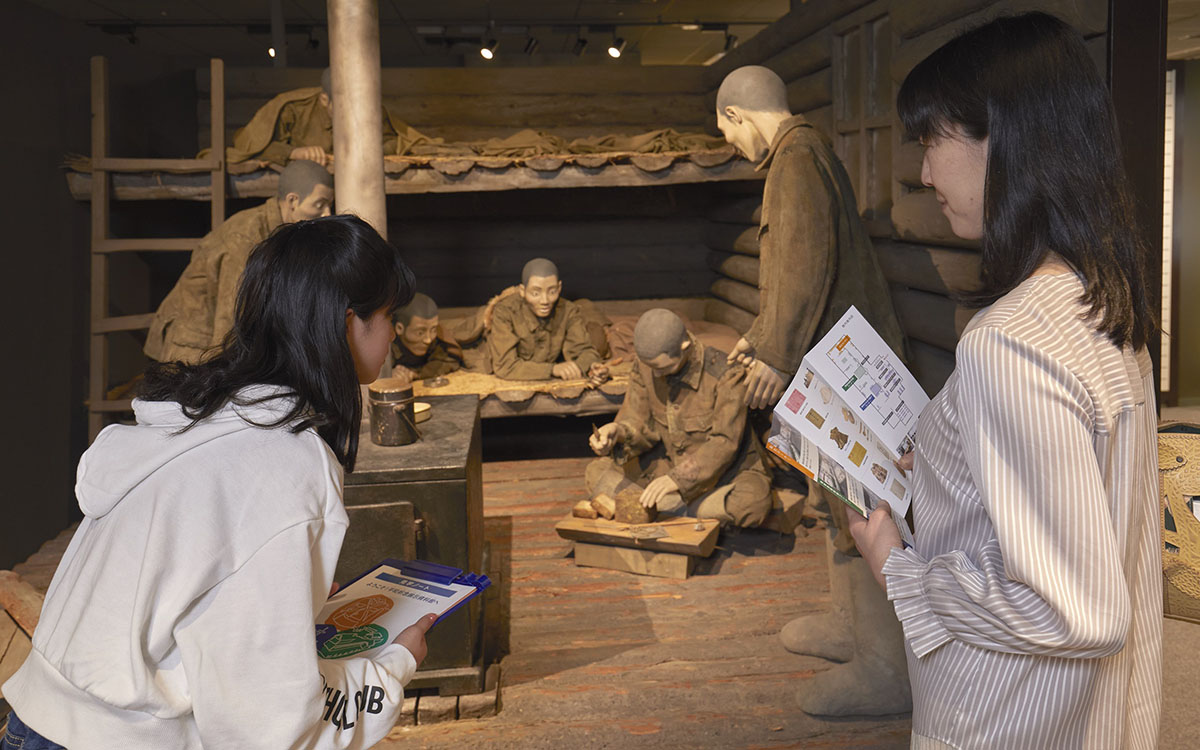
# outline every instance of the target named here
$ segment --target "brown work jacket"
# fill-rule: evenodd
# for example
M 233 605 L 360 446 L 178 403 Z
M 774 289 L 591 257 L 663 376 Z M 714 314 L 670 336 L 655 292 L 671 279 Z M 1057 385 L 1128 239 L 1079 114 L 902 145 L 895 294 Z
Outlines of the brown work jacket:
M 744 403 L 746 387 L 746 368 L 740 364 L 728 364 L 726 353 L 704 345 L 689 334 L 690 345 L 683 368 L 675 375 L 656 378 L 651 370 L 635 358 L 627 392 L 615 420 L 618 427 L 618 440 L 624 443 L 631 457 L 652 451 L 661 444 L 671 468 L 667 473 L 675 482 L 684 501 L 689 502 L 717 486 L 731 482 L 736 475 L 748 469 L 764 470 L 747 429 L 747 408 Z
M 519 380 L 543 380 L 552 378 L 552 367 L 561 358 L 575 362 L 585 374 L 593 363 L 600 361 L 601 357 L 590 340 L 584 317 L 578 305 L 573 302 L 560 298 L 549 316 L 544 319 L 538 318 L 519 294 L 512 294 L 500 300 L 494 307 L 491 328 L 487 335 L 493 373 L 501 378 Z
M 439 336 L 431 345 L 425 355 L 418 355 L 409 350 L 397 336 L 391 344 L 393 367 L 402 366 L 415 373 L 415 380 L 435 377 L 453 372 L 461 368 L 463 364 L 461 350 L 456 343 L 445 340 L 439 329 Z
M 755 356 L 774 368 L 789 375 L 797 372 L 803 355 L 853 304 L 897 353 L 903 356 L 903 335 L 868 232 L 859 215 L 850 179 L 827 139 L 799 114 L 783 121 L 759 170 L 767 169 L 759 233 L 760 262 L 759 271 L 760 311 L 745 338 L 755 348 Z
M 305 146 L 319 146 L 328 153 L 333 153 L 334 143 L 330 111 L 319 102 L 321 87 L 309 87 L 281 93 L 258 110 L 249 122 L 235 133 L 232 145 L 227 148 L 227 161 L 232 164 L 254 159 L 286 165 L 294 148 Z M 383 117 L 383 149 L 385 154 L 397 153 L 398 128 L 407 131 L 407 125 L 398 121 L 384 108 Z
M 232 327 L 238 288 L 250 252 L 282 223 L 278 200 L 271 198 L 259 206 L 236 213 L 202 239 L 192 254 L 188 266 L 155 313 L 144 348 L 146 354 L 155 360 L 179 360 L 191 363 L 199 362 L 205 350 L 218 346 Z

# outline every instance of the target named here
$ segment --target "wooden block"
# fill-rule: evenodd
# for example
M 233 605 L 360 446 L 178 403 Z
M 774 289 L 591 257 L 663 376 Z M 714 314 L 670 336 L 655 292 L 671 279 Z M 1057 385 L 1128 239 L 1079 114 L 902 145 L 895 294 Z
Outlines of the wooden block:
M 496 715 L 498 708 L 498 688 L 472 695 L 463 695 L 458 697 L 458 719 L 484 718 Z
M 801 519 L 807 497 L 793 490 L 776 488 L 772 491 L 773 507 L 771 512 L 763 523 L 761 528 L 777 531 L 786 534 L 793 534 Z
M 418 726 L 456 720 L 457 713 L 458 696 L 445 696 L 423 695 L 417 700 L 416 717 Z
M 575 543 L 575 562 L 576 566 L 595 567 L 621 571 L 644 575 L 677 579 L 685 579 L 691 574 L 695 558 L 690 555 L 613 546 L 580 542 Z
M 618 546 L 653 551 L 669 552 L 707 558 L 715 548 L 720 522 L 711 519 L 673 518 L 651 524 L 633 526 L 603 519 L 581 519 L 568 516 L 556 524 L 555 529 L 560 537 L 574 541 Z M 659 528 L 667 535 L 657 538 L 645 538 L 645 531 Z
M 572 510 L 572 516 L 587 519 L 596 519 L 599 515 L 591 501 L 583 500 L 576 503 Z
M 616 507 L 615 500 L 607 494 L 599 494 L 589 502 L 598 515 L 606 519 L 611 520 L 615 517 Z

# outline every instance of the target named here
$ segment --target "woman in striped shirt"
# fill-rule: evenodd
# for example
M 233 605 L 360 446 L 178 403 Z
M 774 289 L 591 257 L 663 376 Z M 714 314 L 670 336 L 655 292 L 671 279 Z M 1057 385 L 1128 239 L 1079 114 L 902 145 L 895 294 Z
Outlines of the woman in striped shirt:
M 955 234 L 982 242 L 982 285 L 961 298 L 980 308 L 957 345 L 955 372 L 920 417 L 914 471 L 915 549 L 903 549 L 885 507 L 852 525 L 856 541 L 892 601 L 905 632 L 914 705 L 913 748 L 1155 748 L 1158 733 L 1161 683 L 1161 585 L 1155 439 L 1155 392 L 1145 343 L 1156 328 L 1144 277 L 1148 250 L 1135 229 L 1109 94 L 1078 33 L 1056 18 L 1035 13 L 995 20 L 947 43 L 909 73 L 898 95 L 898 112 L 908 132 L 926 145 L 922 181 L 934 190 Z

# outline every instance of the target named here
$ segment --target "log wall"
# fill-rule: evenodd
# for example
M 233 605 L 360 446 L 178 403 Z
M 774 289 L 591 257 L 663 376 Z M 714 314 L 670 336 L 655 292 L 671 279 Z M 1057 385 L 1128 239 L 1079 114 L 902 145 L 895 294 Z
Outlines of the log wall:
M 667 126 L 694 131 L 711 128 L 712 107 L 705 107 L 706 69 L 694 66 L 660 66 L 606 65 L 516 68 L 384 68 L 381 80 L 384 102 L 395 115 L 427 135 L 455 141 L 502 137 L 528 127 L 568 138 L 613 133 L 630 134 Z M 279 92 L 320 85 L 320 68 L 230 68 L 226 70 L 226 113 L 229 143 L 236 128 L 245 124 L 262 105 Z M 208 144 L 208 70 L 197 71 L 199 143 Z
M 919 381 L 932 395 L 953 371 L 955 343 L 974 311 L 956 305 L 952 292 L 978 284 L 980 260 L 977 243 L 954 236 L 931 190 L 921 184 L 922 147 L 904 138 L 894 107 L 895 93 L 906 75 L 918 62 L 961 31 L 1002 14 L 1041 10 L 1060 16 L 1081 31 L 1100 70 L 1107 69 L 1108 2 L 1100 0 L 809 0 L 709 68 L 707 104 L 714 111 L 717 87 L 728 72 L 743 65 L 763 65 L 775 71 L 786 82 L 792 111 L 802 113 L 831 139 L 854 184 L 859 209 L 871 233 L 883 272 L 889 281 L 897 314 L 908 339 L 910 364 Z M 707 316 L 745 331 L 758 311 L 757 229 L 761 192 L 757 198 L 735 197 L 714 213 L 706 240 L 708 265 L 719 277 L 711 284 Z

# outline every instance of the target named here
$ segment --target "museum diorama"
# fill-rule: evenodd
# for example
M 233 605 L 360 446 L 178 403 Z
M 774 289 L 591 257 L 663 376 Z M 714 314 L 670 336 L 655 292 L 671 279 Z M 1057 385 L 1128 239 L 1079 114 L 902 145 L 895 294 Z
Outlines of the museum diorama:
M 1002 15 L 1041 9 L 1076 28 L 1134 132 L 1153 133 L 1161 189 L 1161 96 L 1151 117 L 1116 66 L 1146 54 L 1143 41 L 1114 38 L 1116 3 L 1105 0 L 788 0 L 736 3 L 678 0 L 430 4 L 368 0 L 273 1 L 250 14 L 271 22 L 253 33 L 271 56 L 254 65 L 220 59 L 169 73 L 171 106 L 186 135 L 171 154 L 152 139 L 120 77 L 130 64 L 98 54 L 70 73 L 84 96 L 61 106 L 90 111 L 90 151 L 58 154 L 56 185 L 91 222 L 77 287 L 88 299 L 74 428 L 89 443 L 109 425 L 128 424 L 149 363 L 204 363 L 233 342 L 242 279 L 255 248 L 285 225 L 354 213 L 399 249 L 415 278 L 415 295 L 388 312 L 388 351 L 377 381 L 362 384 L 357 460 L 344 476 L 345 536 L 334 579 L 344 587 L 383 561 L 419 561 L 457 572 L 432 587 L 484 582 L 428 632 L 428 654 L 407 684 L 400 720 L 378 747 L 896 747 L 908 747 L 912 702 L 902 626 L 850 534 L 851 516 L 876 506 L 869 472 L 908 506 L 904 449 L 867 454 L 887 439 L 861 412 L 873 407 L 891 427 L 905 420 L 904 386 L 933 397 L 954 372 L 956 343 L 975 312 L 955 296 L 980 284 L 980 242 L 956 236 L 925 173 L 923 144 L 905 137 L 895 94 L 913 67 L 961 31 Z M 75 529 L 62 523 L 0 573 L 0 684 L 22 665 L 51 579 Z M 1184 424 L 1163 446 L 1184 467 L 1167 478 L 1167 611 L 1200 621 L 1200 532 L 1190 512 L 1198 451 Z M 814 384 L 804 357 L 858 317 L 893 370 L 866 369 L 870 354 Z M 393 604 L 371 597 L 317 625 L 321 649 L 346 648 Z M 141 24 L 132 15 L 89 24 L 109 34 L 152 34 L 185 12 L 174 7 Z M 854 463 L 811 471 L 806 429 L 826 437 Z M 651 55 L 652 35 L 666 28 L 707 40 L 686 56 Z M 399 29 L 435 53 L 431 62 L 391 65 L 388 44 Z M 330 706 L 348 730 L 370 691 Z M 786 408 L 806 430 L 779 427 Z M 58 13 L 69 3 L 35 2 Z

